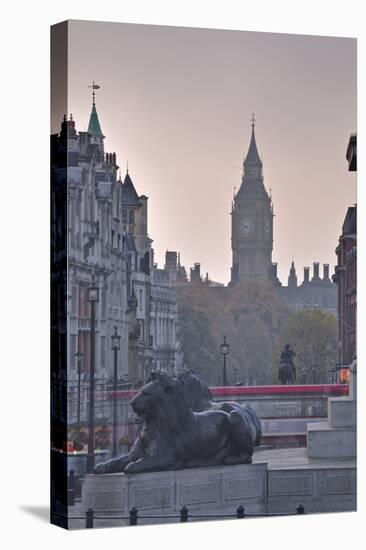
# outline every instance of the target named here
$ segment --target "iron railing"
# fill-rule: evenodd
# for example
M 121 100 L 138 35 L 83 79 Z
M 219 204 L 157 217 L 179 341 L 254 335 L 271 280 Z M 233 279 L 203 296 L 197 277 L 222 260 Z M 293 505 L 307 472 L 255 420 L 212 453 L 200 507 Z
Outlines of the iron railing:
M 180 514 L 152 515 L 148 515 L 140 514 L 136 507 L 131 508 L 128 515 L 108 515 L 108 513 L 116 512 L 107 510 L 97 511 L 89 507 L 84 516 L 66 516 L 62 514 L 53 513 L 54 516 L 58 516 L 72 520 L 85 520 L 85 528 L 94 528 L 95 521 L 100 520 L 123 520 L 128 521 L 129 525 L 133 526 L 138 525 L 139 520 L 159 520 L 174 519 L 178 520 L 182 523 L 186 523 L 190 519 L 242 519 L 250 517 L 271 517 L 278 516 L 301 515 L 305 514 L 305 509 L 301 503 L 296 506 L 295 512 L 291 513 L 263 513 L 255 514 L 246 512 L 244 506 L 240 505 L 236 508 L 235 513 L 215 514 L 211 513 L 205 514 L 190 513 L 188 508 L 184 505 L 180 510 Z M 101 513 L 104 515 L 99 515 Z

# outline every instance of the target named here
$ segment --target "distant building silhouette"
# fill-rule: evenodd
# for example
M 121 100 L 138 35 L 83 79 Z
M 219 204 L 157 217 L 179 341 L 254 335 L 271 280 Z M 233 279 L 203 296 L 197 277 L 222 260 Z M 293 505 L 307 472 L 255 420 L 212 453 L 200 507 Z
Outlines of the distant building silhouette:
M 338 294 L 338 312 L 339 334 L 339 362 L 342 364 L 351 364 L 356 354 L 357 344 L 356 336 L 357 316 L 357 204 L 348 208 L 342 227 L 342 233 L 339 238 L 339 242 L 336 251 L 338 261 L 333 279 L 337 286 Z M 352 134 L 349 141 L 346 153 L 346 157 L 349 167 L 349 171 L 357 171 L 357 138 L 356 134 Z
M 329 276 L 329 264 L 323 264 L 323 277 L 320 277 L 319 270 L 319 262 L 313 262 L 313 276 L 310 281 L 310 270 L 308 266 L 304 268 L 303 282 L 298 286 L 294 260 L 291 265 L 288 281 L 288 286 L 276 285 L 279 297 L 290 306 L 297 310 L 302 309 L 319 309 L 337 314 L 337 295 L 336 288 Z
M 263 176 L 262 163 L 258 153 L 255 136 L 255 121 L 253 115 L 251 139 L 248 151 L 243 163 L 242 181 L 238 192 L 234 197 L 231 211 L 232 221 L 232 231 L 231 240 L 232 254 L 231 285 L 240 281 L 247 281 L 270 280 L 270 268 L 272 261 L 273 237 L 273 212 L 272 201 L 265 188 Z
M 273 221 L 274 215 L 272 198 L 267 192 L 264 185 L 263 170 L 263 164 L 258 153 L 255 136 L 253 115 L 252 122 L 252 130 L 249 148 L 243 164 L 243 172 L 241 185 L 239 191 L 234 197 L 231 214 L 232 218 L 232 264 L 230 286 L 241 281 L 272 281 L 276 288 L 280 299 L 295 309 L 316 308 L 337 313 L 337 293 L 335 285 L 329 277 L 329 265 L 324 263 L 322 279 L 319 274 L 319 263 L 313 262 L 313 276 L 310 281 L 309 267 L 304 267 L 304 280 L 299 286 L 294 261 L 292 261 L 288 280 L 288 286 L 283 286 L 277 275 L 277 262 L 272 262 L 273 240 Z M 355 143 L 349 149 L 349 156 L 353 158 Z

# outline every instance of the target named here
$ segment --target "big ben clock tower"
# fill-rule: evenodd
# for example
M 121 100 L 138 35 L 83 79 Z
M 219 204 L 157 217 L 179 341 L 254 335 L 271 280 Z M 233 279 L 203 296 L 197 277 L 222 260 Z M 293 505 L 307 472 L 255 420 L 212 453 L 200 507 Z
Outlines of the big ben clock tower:
M 234 198 L 232 210 L 232 254 L 231 284 L 241 281 L 270 280 L 270 270 L 272 262 L 273 236 L 273 211 L 271 199 L 264 186 L 262 170 L 262 163 L 257 150 L 254 128 L 255 120 L 253 114 L 252 121 L 252 131 L 249 149 L 243 164 L 243 172 L 241 186 Z

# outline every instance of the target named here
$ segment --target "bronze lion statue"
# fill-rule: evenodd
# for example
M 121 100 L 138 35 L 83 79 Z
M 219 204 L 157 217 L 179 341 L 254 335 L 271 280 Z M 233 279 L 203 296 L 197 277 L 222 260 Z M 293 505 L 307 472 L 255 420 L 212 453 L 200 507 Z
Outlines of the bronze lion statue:
M 239 403 L 231 401 L 218 402 L 214 402 L 211 391 L 205 382 L 191 369 L 187 369 L 178 374 L 178 379 L 182 385 L 185 398 L 188 406 L 195 412 L 199 412 L 211 409 L 218 410 L 223 410 L 228 413 L 234 410 L 242 414 L 244 421 L 247 423 L 252 435 L 254 447 L 259 445 L 262 435 L 262 429 L 260 419 L 252 408 L 246 403 Z
M 253 431 L 255 425 L 246 421 L 245 415 L 240 411 L 233 408 L 229 411 L 212 409 L 194 413 L 187 403 L 181 382 L 163 373 L 152 373 L 150 379 L 132 400 L 131 404 L 140 424 L 135 442 L 128 453 L 97 465 L 94 469 L 95 474 L 122 472 L 130 474 L 227 464 L 242 464 L 251 462 L 256 435 Z

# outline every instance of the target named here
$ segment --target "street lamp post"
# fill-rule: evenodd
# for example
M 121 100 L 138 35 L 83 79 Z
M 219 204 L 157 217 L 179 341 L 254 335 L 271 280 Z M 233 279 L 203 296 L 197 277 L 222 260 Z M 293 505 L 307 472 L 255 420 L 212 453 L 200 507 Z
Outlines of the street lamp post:
M 318 365 L 314 365 L 310 368 L 312 368 L 313 376 L 313 385 L 315 385 L 316 375 L 316 369 Z
M 229 345 L 226 340 L 226 338 L 225 334 L 223 338 L 223 342 L 220 346 L 220 352 L 223 356 L 223 385 L 225 388 L 226 384 L 226 357 L 229 353 Z
M 111 346 L 114 353 L 114 370 L 113 387 L 114 391 L 113 406 L 113 436 L 112 457 L 117 457 L 117 400 L 116 393 L 117 395 L 118 373 L 118 352 L 120 349 L 120 344 L 121 336 L 117 332 L 117 325 L 114 328 L 114 333 L 111 337 Z
M 90 328 L 90 362 L 89 385 L 89 422 L 88 445 L 87 468 L 87 473 L 92 473 L 94 466 L 95 457 L 94 452 L 94 443 L 95 439 L 94 428 L 94 417 L 95 395 L 95 305 L 99 300 L 99 289 L 95 284 L 94 276 L 93 274 L 91 286 L 87 290 L 88 301 L 91 307 Z
M 78 377 L 77 398 L 77 425 L 79 428 L 80 424 L 80 418 L 81 396 L 81 371 L 82 359 L 84 355 L 83 352 L 79 351 L 75 353 L 75 357 L 77 358 L 77 371 Z
M 237 378 L 238 370 L 236 366 L 234 369 L 234 385 L 238 384 L 237 383 Z

